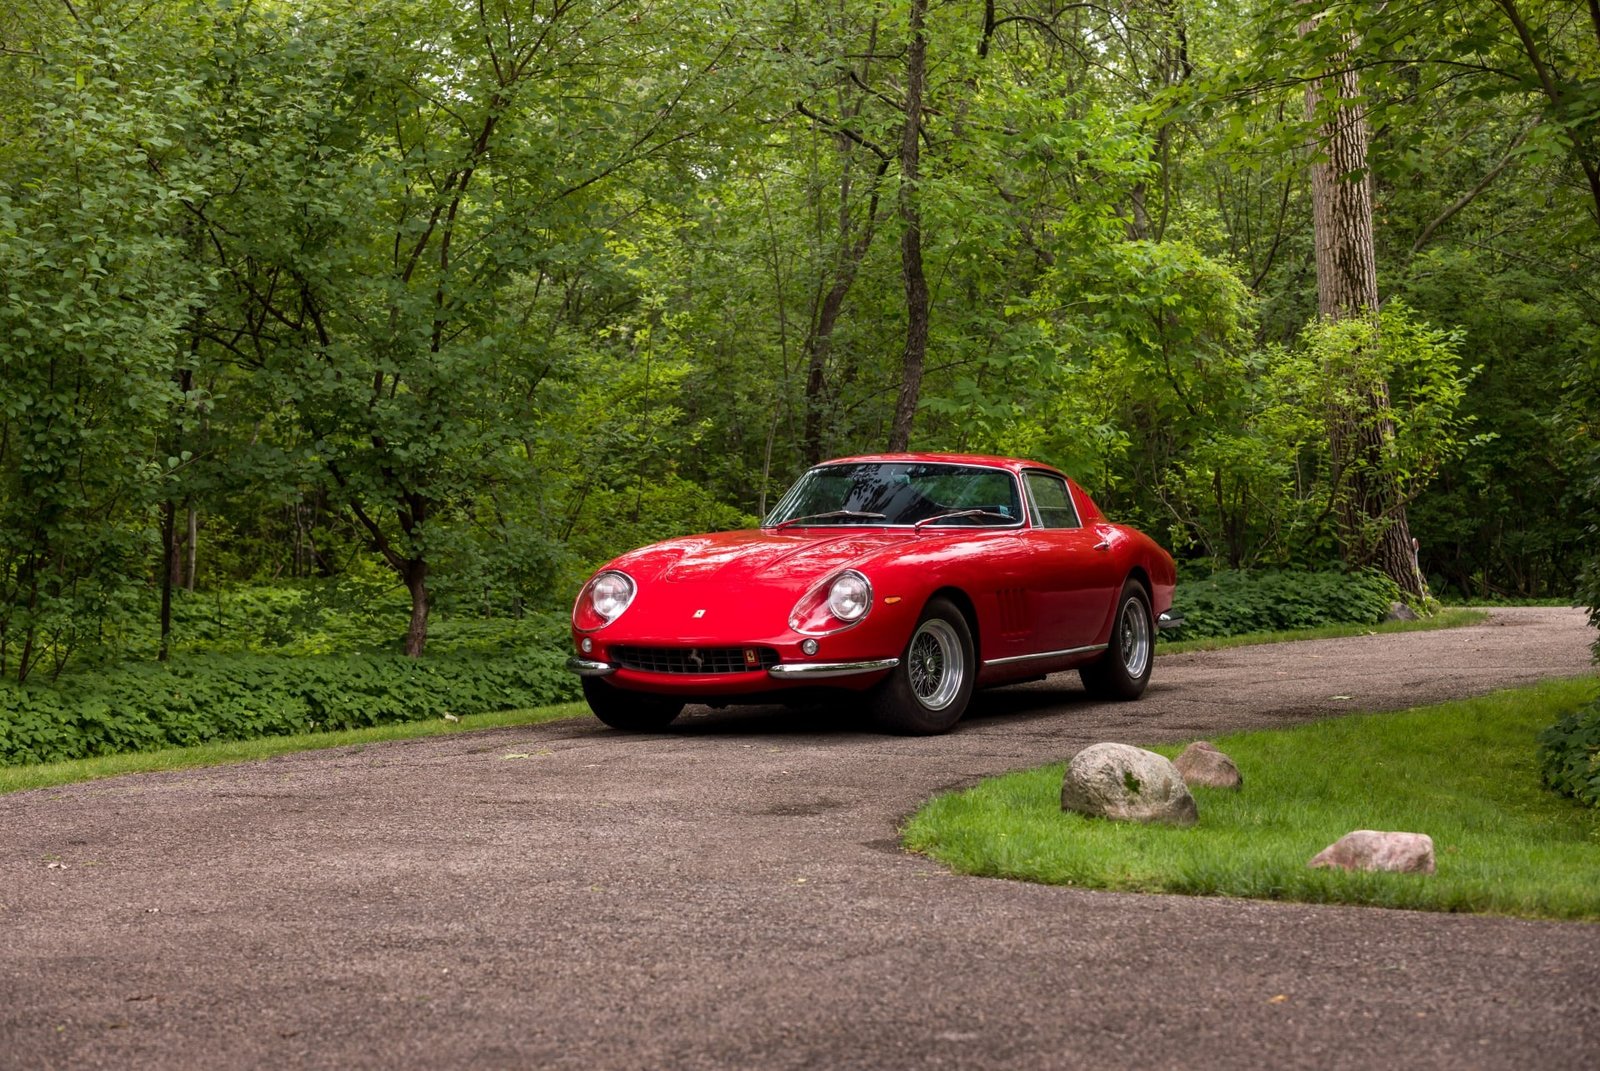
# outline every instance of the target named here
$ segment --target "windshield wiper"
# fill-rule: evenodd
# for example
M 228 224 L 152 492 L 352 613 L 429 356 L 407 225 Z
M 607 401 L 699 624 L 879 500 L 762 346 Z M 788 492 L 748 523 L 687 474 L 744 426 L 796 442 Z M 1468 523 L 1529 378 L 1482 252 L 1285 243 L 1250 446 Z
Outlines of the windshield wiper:
M 881 513 L 868 512 L 852 510 L 838 510 L 787 519 L 773 526 L 773 530 L 779 530 L 808 521 L 813 521 L 843 518 L 879 520 L 885 519 L 885 515 Z
M 983 509 L 965 509 L 936 515 L 919 521 L 912 525 L 915 530 L 927 525 L 939 521 L 963 517 L 981 516 L 998 518 L 1008 523 L 1012 523 L 1015 519 L 1006 514 L 995 511 Z

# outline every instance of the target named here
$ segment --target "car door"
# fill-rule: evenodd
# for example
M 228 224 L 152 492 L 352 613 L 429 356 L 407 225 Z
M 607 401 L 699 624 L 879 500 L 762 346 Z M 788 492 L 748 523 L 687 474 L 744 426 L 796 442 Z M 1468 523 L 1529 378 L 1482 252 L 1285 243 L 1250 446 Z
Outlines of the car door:
M 1035 612 L 1035 641 L 1038 651 L 1063 651 L 1094 644 L 1120 583 L 1110 545 L 1095 528 L 1083 526 L 1066 481 L 1057 474 L 1038 471 L 1024 472 L 1024 485 L 1028 495 L 1031 525 L 1028 532 L 1029 550 L 1026 576 Z

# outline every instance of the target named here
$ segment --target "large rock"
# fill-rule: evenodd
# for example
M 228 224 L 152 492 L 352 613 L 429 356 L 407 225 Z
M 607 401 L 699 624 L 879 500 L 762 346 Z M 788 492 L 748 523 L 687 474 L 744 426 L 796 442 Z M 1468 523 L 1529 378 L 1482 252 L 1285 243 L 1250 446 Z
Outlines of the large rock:
M 1434 846 L 1430 837 L 1420 833 L 1356 830 L 1344 836 L 1311 859 L 1307 865 L 1311 868 L 1339 868 L 1348 871 L 1386 871 L 1431 874 L 1435 872 Z
M 1208 741 L 1201 740 L 1191 744 L 1174 760 L 1173 765 L 1188 786 L 1203 786 L 1236 789 L 1242 786 L 1242 777 L 1234 761 Z
M 1062 788 L 1062 809 L 1120 821 L 1157 822 L 1186 826 L 1196 823 L 1199 811 L 1180 774 L 1165 757 L 1125 744 L 1100 743 L 1081 750 L 1069 761 Z
M 1388 612 L 1385 616 L 1384 621 L 1419 621 L 1419 615 L 1405 602 L 1392 602 Z

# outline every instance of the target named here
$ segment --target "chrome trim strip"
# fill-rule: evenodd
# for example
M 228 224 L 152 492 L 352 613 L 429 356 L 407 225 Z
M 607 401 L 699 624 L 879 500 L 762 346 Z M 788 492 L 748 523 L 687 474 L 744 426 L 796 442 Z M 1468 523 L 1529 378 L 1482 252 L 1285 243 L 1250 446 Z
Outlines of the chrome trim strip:
M 567 661 L 567 669 L 583 677 L 601 677 L 610 675 L 616 672 L 617 666 L 607 663 L 571 655 Z
M 900 664 L 899 657 L 855 662 L 833 663 L 781 663 L 768 669 L 769 676 L 778 679 L 798 679 L 803 680 L 822 679 L 855 675 L 892 669 Z
M 1161 613 L 1156 621 L 1158 630 L 1177 628 L 1183 626 L 1186 622 L 1182 614 L 1170 611 Z
M 1058 658 L 1103 651 L 1108 648 L 1110 644 L 1099 644 L 1068 649 L 995 659 L 985 660 L 984 666 L 995 666 Z

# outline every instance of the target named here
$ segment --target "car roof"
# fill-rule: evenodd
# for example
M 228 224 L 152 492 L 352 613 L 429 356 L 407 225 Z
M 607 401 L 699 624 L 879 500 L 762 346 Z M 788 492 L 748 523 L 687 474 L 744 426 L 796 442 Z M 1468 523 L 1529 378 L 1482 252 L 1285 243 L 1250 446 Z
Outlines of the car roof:
M 907 452 L 855 456 L 832 459 L 814 467 L 842 464 L 877 463 L 926 463 L 959 464 L 1003 468 L 1013 472 L 1019 472 L 1030 469 L 1051 472 L 1066 477 L 1060 470 L 1050 465 L 1024 459 L 988 455 L 940 453 L 911 453 Z

